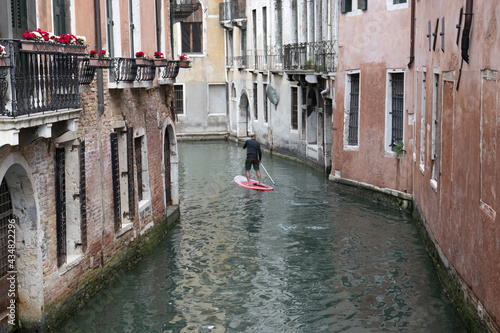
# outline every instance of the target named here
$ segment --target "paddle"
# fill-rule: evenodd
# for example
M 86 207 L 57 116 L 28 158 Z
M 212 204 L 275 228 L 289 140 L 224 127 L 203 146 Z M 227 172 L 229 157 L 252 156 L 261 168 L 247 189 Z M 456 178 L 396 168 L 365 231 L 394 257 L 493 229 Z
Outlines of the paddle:
M 273 185 L 277 186 L 276 185 L 276 184 L 271 177 L 262 163 L 260 163 L 260 167 L 261 165 L 263 169 L 264 170 L 271 181 L 272 181 Z

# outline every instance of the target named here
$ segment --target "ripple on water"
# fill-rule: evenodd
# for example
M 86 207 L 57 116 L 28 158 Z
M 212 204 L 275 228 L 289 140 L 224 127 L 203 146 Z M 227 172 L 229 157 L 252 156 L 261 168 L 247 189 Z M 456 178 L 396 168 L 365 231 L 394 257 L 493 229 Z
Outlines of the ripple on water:
M 242 163 L 245 151 L 233 143 L 179 143 L 179 164 L 181 219 L 152 254 L 138 262 L 132 270 L 122 275 L 56 332 L 231 332 L 285 333 L 350 332 L 466 332 L 452 306 L 444 295 L 416 229 L 407 215 L 375 205 L 359 194 L 346 192 L 330 184 L 322 174 L 298 163 L 264 155 L 266 168 L 278 185 L 273 192 L 260 192 L 243 189 L 231 182 L 235 174 L 243 174 Z

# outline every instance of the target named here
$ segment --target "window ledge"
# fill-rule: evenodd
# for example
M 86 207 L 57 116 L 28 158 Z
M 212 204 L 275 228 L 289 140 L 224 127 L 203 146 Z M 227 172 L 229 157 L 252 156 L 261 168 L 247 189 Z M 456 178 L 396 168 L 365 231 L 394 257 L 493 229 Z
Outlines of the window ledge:
M 84 257 L 82 254 L 75 254 L 71 255 L 67 255 L 67 262 L 60 267 L 59 270 L 59 275 L 61 276 L 65 274 L 77 266 L 83 261 Z
M 344 147 L 343 147 L 345 151 L 359 151 L 359 146 L 348 145 L 344 145 Z
M 116 236 L 118 238 L 125 234 L 132 229 L 133 224 L 130 222 L 121 225 L 123 226 L 117 231 Z
M 424 164 L 420 164 L 419 167 L 420 170 L 423 175 L 425 170 Z
M 437 189 L 438 185 L 437 180 L 433 179 L 431 179 L 430 182 L 431 187 L 437 192 Z

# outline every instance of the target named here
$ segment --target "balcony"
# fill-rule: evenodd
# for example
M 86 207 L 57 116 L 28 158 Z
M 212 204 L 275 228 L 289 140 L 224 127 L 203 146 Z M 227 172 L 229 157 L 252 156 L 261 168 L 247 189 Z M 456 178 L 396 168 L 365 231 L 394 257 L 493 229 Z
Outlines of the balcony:
M 246 4 L 245 0 L 233 0 L 225 2 L 219 3 L 219 24 L 224 27 L 228 28 L 232 28 L 233 25 L 237 25 L 241 27 L 246 27 Z
M 136 87 L 146 87 L 153 84 L 152 83 L 158 71 L 158 82 L 161 84 L 170 84 L 174 83 L 179 70 L 179 60 L 171 60 L 165 61 L 160 65 L 155 65 L 155 63 L 152 59 L 142 58 L 114 58 L 113 61 L 112 72 L 112 76 L 117 84 L 122 83 L 132 83 L 137 82 L 143 84 Z
M 85 46 L 70 45 L 9 39 L 0 39 L 0 43 L 5 49 L 6 54 L 0 62 L 0 146 L 7 145 L 26 145 L 41 137 L 48 138 L 55 138 L 69 131 L 76 131 L 80 109 L 79 74 L 80 63 L 79 58 L 87 52 Z
M 327 74 L 328 73 L 332 73 L 336 71 L 336 55 L 333 41 L 323 41 L 323 42 L 303 43 L 288 44 L 284 46 L 283 55 L 284 53 L 284 69 L 287 71 L 301 71 Z
M 191 14 L 195 12 L 199 9 L 200 3 L 195 0 L 173 0 L 171 3 L 171 10 L 173 14 L 174 22 L 175 23 L 181 22 L 186 20 Z

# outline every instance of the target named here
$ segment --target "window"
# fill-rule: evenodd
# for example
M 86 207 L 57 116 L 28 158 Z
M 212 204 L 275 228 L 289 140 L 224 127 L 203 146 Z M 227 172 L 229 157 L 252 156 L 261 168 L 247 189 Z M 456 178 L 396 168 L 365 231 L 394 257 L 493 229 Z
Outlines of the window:
M 147 207 L 151 205 L 151 195 L 150 190 L 148 161 L 147 146 L 147 142 L 144 128 L 138 128 L 134 133 L 134 158 L 136 173 L 137 181 L 137 190 L 138 204 L 139 216 L 141 216 L 141 212 Z
M 438 160 L 438 145 L 439 141 L 438 136 L 438 126 L 439 104 L 439 74 L 434 74 L 433 89 L 433 103 L 432 126 L 432 150 L 431 154 L 432 164 L 432 178 L 437 180 Z
M 183 90 L 184 86 L 180 84 L 176 85 L 174 85 L 175 103 L 176 107 L 176 114 L 184 114 L 184 94 Z
M 363 10 L 367 10 L 367 4 L 368 0 L 341 0 L 341 12 L 344 13 L 352 12 L 358 10 L 358 9 Z
M 85 176 L 85 146 L 84 142 L 74 146 L 75 141 L 68 141 L 56 148 L 55 163 L 56 226 L 57 239 L 56 243 L 57 249 L 57 263 L 59 267 L 66 263 L 70 263 L 76 260 L 83 252 L 83 248 L 86 244 L 86 199 Z
M 267 123 L 268 123 L 268 103 L 267 92 L 268 86 L 269 85 L 265 84 L 263 86 L 263 104 L 264 122 Z
M 392 112 L 391 110 L 392 118 L 392 129 L 391 146 L 403 140 L 403 132 L 404 104 L 404 73 L 398 73 L 396 74 L 391 74 L 392 86 Z
M 131 225 L 130 219 L 134 216 L 135 205 L 131 205 L 135 191 L 129 194 L 130 188 L 129 184 L 134 182 L 133 173 L 133 164 L 128 163 L 127 154 L 130 154 L 134 151 L 128 148 L 129 143 L 128 136 L 132 135 L 134 129 L 128 128 L 125 132 L 125 128 L 121 128 L 110 134 L 111 152 L 111 164 L 112 178 L 113 194 L 114 216 L 114 222 L 115 232 L 128 230 Z M 125 211 L 128 207 L 129 211 Z
M 197 11 L 191 14 L 185 22 L 181 22 L 182 44 L 182 53 L 201 53 L 202 51 L 203 39 L 202 35 L 203 31 L 202 27 L 203 15 L 202 7 L 200 6 Z
M 420 143 L 420 168 L 423 173 L 425 169 L 425 150 L 426 128 L 426 72 L 424 71 L 422 75 L 422 93 L 421 110 Z
M 106 0 L 106 19 L 108 51 L 112 59 L 114 56 L 114 34 L 113 30 L 114 24 L 113 19 L 112 0 Z M 112 77 L 114 76 L 109 76 Z
M 301 108 L 301 135 L 303 140 L 307 139 L 306 138 L 306 126 L 307 98 L 307 87 L 302 87 L 301 90 L 302 110 Z
M 27 30 L 31 30 L 28 27 L 28 17 L 27 2 L 24 0 L 11 0 L 12 20 L 13 38 L 20 38 L 22 34 Z
M 257 83 L 253 83 L 253 99 L 254 119 L 257 120 L 258 120 L 258 87 Z
M 54 34 L 59 35 L 60 35 L 67 32 L 66 29 L 66 16 L 64 0 L 53 0 L 53 7 L 54 29 Z
M 143 195 L 143 171 L 142 150 L 142 136 L 134 139 L 135 160 L 135 164 L 137 176 L 137 187 L 138 199 L 139 201 L 143 200 L 144 196 Z
M 346 107 L 348 118 L 346 123 L 348 124 L 348 130 L 347 145 L 356 146 L 359 144 L 359 110 L 360 88 L 360 73 L 355 73 L 348 75 L 348 89 L 350 89 L 346 91 L 348 104 Z
M 404 8 L 408 8 L 408 1 L 406 0 L 386 0 L 386 5 L 388 10 L 400 9 Z
M 252 10 L 252 27 L 253 37 L 252 35 L 253 41 L 253 48 L 254 62 L 254 66 L 252 67 L 256 68 L 258 62 L 256 58 L 257 56 L 257 24 L 256 9 Z
M 245 67 L 247 66 L 247 46 L 246 29 L 241 29 L 240 32 L 240 49 L 241 61 L 241 65 Z
M 298 88 L 296 87 L 291 87 L 291 127 L 294 131 L 298 129 Z
M 262 36 L 263 40 L 263 54 L 265 58 L 264 59 L 268 58 L 266 56 L 268 53 L 267 33 L 267 9 L 268 8 L 264 7 L 262 9 L 262 20 L 263 32 Z

